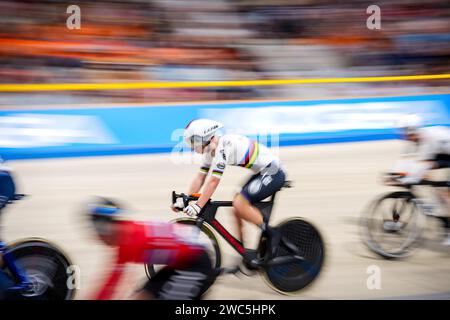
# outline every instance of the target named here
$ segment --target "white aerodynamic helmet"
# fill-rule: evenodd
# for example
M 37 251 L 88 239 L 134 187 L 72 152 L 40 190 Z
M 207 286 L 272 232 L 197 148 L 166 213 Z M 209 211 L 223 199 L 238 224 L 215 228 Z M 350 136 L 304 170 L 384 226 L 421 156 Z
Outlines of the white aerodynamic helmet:
M 397 127 L 402 130 L 407 134 L 412 134 L 417 133 L 417 130 L 423 126 L 422 120 L 418 115 L 414 114 L 409 114 L 402 116 L 398 122 L 398 123 Z
M 213 120 L 207 119 L 198 119 L 190 122 L 186 127 L 184 133 L 184 140 L 189 147 L 194 148 L 194 146 L 200 146 L 204 147 L 209 144 L 213 136 L 215 136 L 218 130 L 225 126 L 221 123 Z

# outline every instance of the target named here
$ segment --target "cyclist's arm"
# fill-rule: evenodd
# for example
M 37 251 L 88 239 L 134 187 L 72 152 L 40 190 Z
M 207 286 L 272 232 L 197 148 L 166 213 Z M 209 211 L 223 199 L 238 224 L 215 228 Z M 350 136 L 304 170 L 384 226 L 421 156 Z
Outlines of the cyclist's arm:
M 199 171 L 191 183 L 190 188 L 189 186 L 188 194 L 190 194 L 199 193 L 204 184 L 212 163 L 212 158 L 210 154 L 205 154 L 203 157 L 203 162 L 199 170 Z
M 407 176 L 401 179 L 402 182 L 408 184 L 413 184 L 418 183 L 423 179 L 425 179 L 427 174 L 434 166 L 434 162 L 432 161 L 427 161 L 421 160 L 423 161 L 417 161 L 415 164 L 407 174 Z
M 203 173 L 204 172 L 199 172 L 195 177 L 190 186 L 188 193 L 190 194 L 199 193 L 199 192 L 203 185 L 206 179 L 207 174 Z
M 200 197 L 197 202 L 197 203 L 200 207 L 204 207 L 204 206 L 208 201 L 214 193 L 218 186 L 221 179 L 214 176 L 211 176 L 206 185 Z
M 116 289 L 124 273 L 125 265 L 126 264 L 116 264 L 102 287 L 96 295 L 95 298 L 97 300 L 111 300 L 113 297 Z
M 215 155 L 213 159 L 209 159 L 203 164 L 205 165 L 210 163 L 210 168 L 209 166 L 208 171 L 212 170 L 211 176 L 206 184 L 200 197 L 197 202 L 200 207 L 204 207 L 204 206 L 209 200 L 216 190 L 226 166 L 226 156 L 227 152 L 224 145 L 224 139 L 220 140 L 215 152 Z

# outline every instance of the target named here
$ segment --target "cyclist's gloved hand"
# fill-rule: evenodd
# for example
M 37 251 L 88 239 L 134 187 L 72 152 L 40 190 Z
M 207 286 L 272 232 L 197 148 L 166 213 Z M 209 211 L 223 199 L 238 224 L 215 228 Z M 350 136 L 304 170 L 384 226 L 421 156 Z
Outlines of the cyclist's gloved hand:
M 198 205 L 195 202 L 194 204 L 190 204 L 187 208 L 184 209 L 184 212 L 188 215 L 192 217 L 193 216 L 195 216 L 199 214 L 202 208 Z
M 184 209 L 184 205 L 183 198 L 180 197 L 176 199 L 175 203 L 171 205 L 172 210 L 175 211 L 182 211 Z

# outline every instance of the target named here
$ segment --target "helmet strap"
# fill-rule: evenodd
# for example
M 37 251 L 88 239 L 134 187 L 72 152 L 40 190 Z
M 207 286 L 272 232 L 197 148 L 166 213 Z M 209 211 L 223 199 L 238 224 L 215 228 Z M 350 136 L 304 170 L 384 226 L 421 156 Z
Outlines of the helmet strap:
M 204 144 L 203 147 L 204 148 L 208 147 L 211 143 L 212 139 L 212 138 Z
M 213 138 L 214 140 L 215 135 L 213 136 L 206 142 L 205 143 L 204 145 L 203 143 L 203 150 L 204 150 L 211 145 Z

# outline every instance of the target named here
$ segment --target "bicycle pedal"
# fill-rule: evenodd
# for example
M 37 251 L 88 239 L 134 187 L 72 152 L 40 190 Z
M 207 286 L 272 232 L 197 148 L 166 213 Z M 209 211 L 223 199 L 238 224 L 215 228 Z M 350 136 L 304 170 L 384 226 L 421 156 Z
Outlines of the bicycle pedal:
M 242 274 L 246 276 L 250 277 L 256 274 L 257 273 L 257 269 L 249 268 L 245 265 L 240 265 L 239 268 L 239 272 L 234 274 L 237 276 L 238 276 L 239 273 L 241 274 Z
M 383 224 L 383 227 L 384 231 L 389 232 L 396 232 L 401 231 L 404 225 L 402 222 L 389 221 L 385 221 Z
M 258 258 L 252 259 L 252 260 L 248 262 L 248 266 L 250 269 L 257 270 L 265 266 L 267 261 L 269 260 L 267 256 L 266 256 L 262 258 Z
M 222 268 L 221 272 L 220 273 L 221 275 L 230 274 L 234 274 L 234 275 L 238 273 L 239 271 L 240 273 L 240 267 L 238 266 L 234 266 L 236 267 L 226 268 Z

